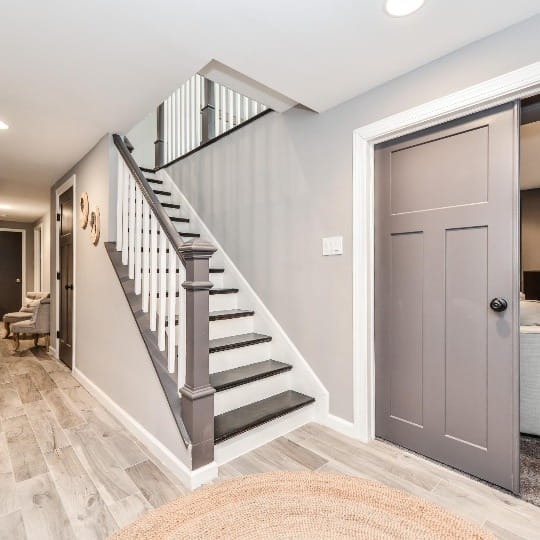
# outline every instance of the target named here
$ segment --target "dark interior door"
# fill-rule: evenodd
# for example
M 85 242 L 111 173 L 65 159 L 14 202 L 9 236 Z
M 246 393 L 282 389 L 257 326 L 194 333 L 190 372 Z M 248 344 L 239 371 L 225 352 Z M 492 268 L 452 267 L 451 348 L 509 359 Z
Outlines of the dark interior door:
M 0 231 L 0 317 L 7 313 L 20 310 L 22 300 L 22 232 Z
M 517 170 L 519 111 L 509 105 L 380 146 L 375 150 L 376 194 L 375 318 L 376 384 L 376 432 L 378 436 L 511 490 L 519 490 L 519 432 L 517 428 L 519 360 L 518 303 L 518 217 L 519 192 Z
M 60 219 L 59 242 L 60 280 L 59 303 L 60 310 L 59 347 L 59 355 L 61 360 L 70 368 L 72 367 L 73 301 L 73 188 L 71 188 L 60 196 Z

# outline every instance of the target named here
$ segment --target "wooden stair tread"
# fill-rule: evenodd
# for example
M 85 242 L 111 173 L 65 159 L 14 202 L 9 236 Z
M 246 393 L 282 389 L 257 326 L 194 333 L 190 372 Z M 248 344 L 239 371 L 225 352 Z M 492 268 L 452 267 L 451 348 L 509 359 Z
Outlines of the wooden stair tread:
M 162 206 L 166 208 L 179 209 L 180 209 L 180 205 L 179 204 L 171 203 L 161 203 Z
M 169 191 L 161 190 L 157 190 L 155 189 L 153 190 L 156 195 L 169 196 L 171 196 L 171 192 Z
M 316 399 L 292 390 L 284 392 L 219 415 L 214 418 L 214 436 L 215 444 L 224 441 L 232 437 L 292 412 L 313 403 Z
M 148 178 L 146 178 L 147 182 L 149 183 L 161 185 L 163 184 L 163 181 L 158 179 Z
M 212 321 L 232 319 L 246 317 L 255 315 L 253 310 L 239 309 L 231 309 L 229 310 L 221 310 L 213 311 L 209 313 L 209 320 Z
M 200 234 L 199 233 L 185 232 L 180 232 L 179 230 L 179 235 L 183 237 L 195 238 L 199 238 L 200 236 Z
M 189 218 L 181 217 L 169 217 L 172 222 L 190 223 L 188 222 L 190 222 Z
M 213 274 L 216 273 L 224 273 L 224 268 L 209 268 L 209 273 Z
M 217 392 L 233 388 L 245 384 L 276 375 L 293 369 L 291 365 L 270 359 L 263 361 L 216 373 L 210 374 L 210 384 L 215 388 Z
M 238 293 L 239 289 L 235 288 L 213 288 L 209 290 L 209 294 L 211 295 L 224 294 L 231 294 Z
M 254 345 L 271 341 L 273 337 L 266 335 L 252 332 L 250 333 L 213 339 L 209 341 L 209 352 L 212 353 Z

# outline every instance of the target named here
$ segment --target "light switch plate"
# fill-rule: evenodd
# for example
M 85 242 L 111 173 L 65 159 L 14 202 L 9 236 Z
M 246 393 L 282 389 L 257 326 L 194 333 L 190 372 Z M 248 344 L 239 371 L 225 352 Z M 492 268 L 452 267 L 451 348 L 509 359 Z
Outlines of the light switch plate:
M 323 256 L 342 255 L 343 253 L 343 236 L 336 236 L 334 237 L 327 237 L 322 239 L 322 252 Z

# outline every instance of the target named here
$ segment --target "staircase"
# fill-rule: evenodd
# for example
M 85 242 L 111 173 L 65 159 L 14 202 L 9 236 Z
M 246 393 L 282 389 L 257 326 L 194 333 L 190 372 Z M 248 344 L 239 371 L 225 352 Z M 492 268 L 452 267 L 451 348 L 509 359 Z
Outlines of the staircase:
M 214 266 L 211 261 L 207 270 L 210 283 L 208 287 L 208 384 L 215 390 L 213 406 L 213 442 L 217 447 L 242 435 L 254 433 L 250 446 L 258 446 L 259 432 L 301 409 L 312 407 L 316 399 L 295 389 L 293 366 L 287 359 L 274 355 L 272 335 L 258 332 L 257 313 L 253 306 L 241 304 L 239 286 L 223 267 Z M 189 394 L 182 390 L 183 356 L 189 356 L 189 346 L 183 351 L 186 331 L 179 328 L 184 324 L 189 329 L 189 322 L 182 320 L 182 310 L 178 311 L 177 303 L 182 303 L 184 269 L 181 263 L 174 264 L 174 248 L 171 242 L 163 251 L 164 243 L 159 244 L 155 255 L 162 263 L 167 256 L 167 266 L 152 264 L 152 256 L 145 253 L 152 244 L 143 240 L 134 239 L 136 256 L 134 263 L 122 259 L 119 247 L 112 243 L 106 245 L 123 287 L 186 445 L 192 444 L 195 417 L 185 420 L 183 398 Z M 128 166 L 139 176 L 143 176 L 154 200 L 158 202 L 169 225 L 178 237 L 179 245 L 209 245 L 186 215 L 172 182 L 148 169 L 134 171 L 134 161 L 126 156 L 125 147 L 118 158 L 130 160 Z M 131 208 L 144 210 L 141 217 L 126 216 L 130 228 L 145 224 L 144 203 L 136 196 Z M 145 288 L 146 272 L 159 274 L 153 278 L 163 285 L 166 279 L 174 289 L 152 288 L 152 277 Z M 203 452 L 205 458 L 194 460 L 193 468 L 204 465 L 209 459 L 208 449 Z M 225 461 L 247 450 L 238 448 L 221 461 Z M 272 438 L 271 431 L 260 435 L 260 444 Z M 179 281 L 170 281 L 171 260 L 174 274 L 179 274 Z M 156 304 L 156 324 L 152 325 L 152 302 Z M 157 232 L 160 243 L 165 234 L 162 226 Z M 154 217 L 151 213 L 147 220 L 147 226 L 151 229 Z M 138 270 L 142 275 L 139 286 L 135 285 Z M 123 141 L 115 135 L 117 148 Z M 138 189 L 144 194 L 144 185 L 137 184 Z M 128 268 L 130 264 L 135 265 L 131 275 Z M 166 277 L 161 281 L 160 274 L 165 270 Z M 160 328 L 165 337 L 160 339 Z M 176 351 L 171 353 L 171 343 Z M 175 302 L 168 301 L 175 295 Z M 164 296 L 168 303 L 160 301 Z

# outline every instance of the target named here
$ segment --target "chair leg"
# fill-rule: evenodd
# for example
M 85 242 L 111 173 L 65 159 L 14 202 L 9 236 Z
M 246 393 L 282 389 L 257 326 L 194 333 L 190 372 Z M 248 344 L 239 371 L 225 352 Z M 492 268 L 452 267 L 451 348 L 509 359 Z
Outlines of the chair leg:
M 45 340 L 46 352 L 49 352 L 50 342 L 50 334 L 46 334 L 45 336 Z
M 15 351 L 18 351 L 20 343 L 19 335 L 18 333 L 14 333 L 15 347 Z
M 4 337 L 5 339 L 9 337 L 10 331 L 10 326 L 9 322 L 5 321 L 4 322 L 4 327 L 6 331 L 6 333 Z
M 38 346 L 39 336 L 38 334 L 34 334 L 33 339 L 34 337 L 34 347 L 37 347 Z

